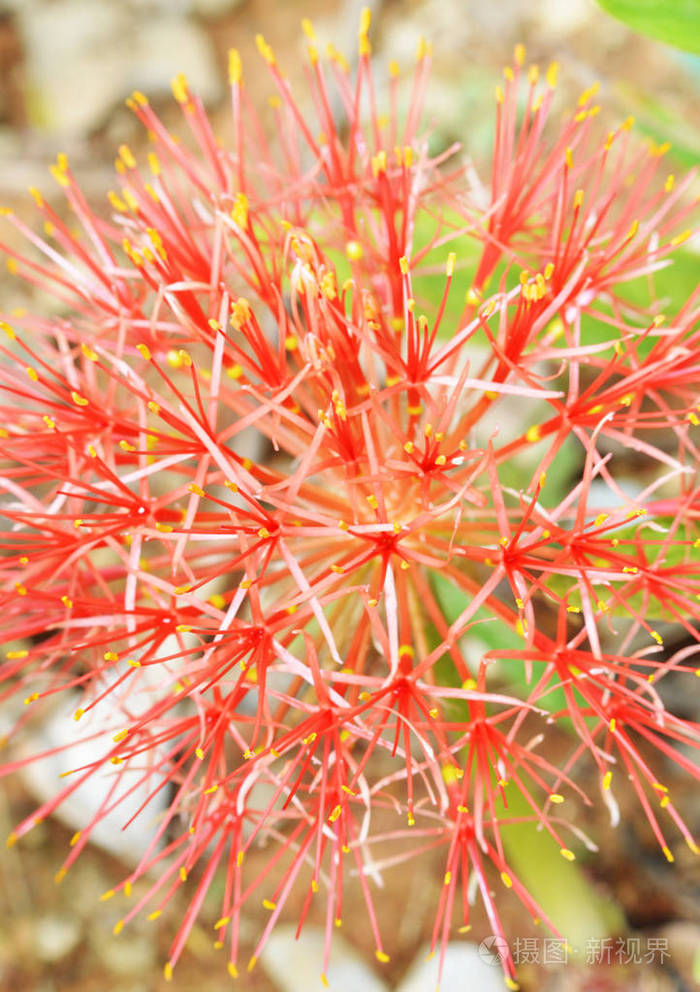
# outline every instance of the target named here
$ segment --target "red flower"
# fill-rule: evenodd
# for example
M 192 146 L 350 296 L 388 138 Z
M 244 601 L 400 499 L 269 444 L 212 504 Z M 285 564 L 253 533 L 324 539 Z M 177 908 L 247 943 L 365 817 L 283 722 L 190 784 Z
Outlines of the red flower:
M 222 148 L 197 97 L 179 77 L 173 91 L 191 131 L 189 145 L 167 132 L 141 93 L 128 102 L 154 139 L 147 172 L 123 145 L 108 219 L 90 209 L 62 156 L 52 169 L 81 228 L 77 233 L 34 191 L 47 237 L 8 217 L 37 251 L 12 257 L 11 269 L 58 300 L 55 315 L 6 314 L 2 366 L 2 578 L 2 700 L 68 698 L 76 720 L 88 713 L 92 758 L 10 837 L 12 843 L 88 780 L 104 795 L 60 870 L 65 874 L 101 819 L 137 794 L 146 797 L 130 820 L 146 820 L 149 803 L 167 790 L 166 811 L 121 890 L 145 877 L 145 889 L 118 927 L 146 908 L 156 915 L 187 881 L 194 893 L 165 967 L 170 976 L 216 871 L 225 878 L 217 935 L 237 973 L 241 908 L 255 892 L 272 912 L 255 951 L 251 967 L 294 887 L 307 886 L 302 918 L 325 891 L 327 951 L 350 873 L 362 887 L 380 962 L 386 959 L 374 907 L 372 843 L 391 839 L 395 861 L 444 843 L 448 860 L 432 943 L 445 947 L 456 915 L 469 927 L 468 879 L 474 874 L 495 934 L 503 934 L 491 888 L 494 868 L 532 915 L 544 915 L 510 866 L 500 837 L 514 789 L 568 859 L 567 825 L 550 807 L 577 787 L 575 763 L 586 751 L 597 764 L 607 803 L 614 768 L 628 773 L 665 853 L 672 853 L 649 800 L 656 799 L 696 852 L 693 838 L 648 763 L 648 744 L 697 779 L 699 770 L 677 748 L 698 743 L 698 728 L 664 709 L 657 684 L 673 672 L 689 678 L 698 648 L 698 450 L 694 439 L 700 347 L 697 297 L 668 317 L 630 305 L 620 285 L 658 269 L 685 238 L 687 180 L 657 179 L 660 154 L 635 148 L 627 124 L 599 141 L 590 90 L 551 140 L 546 126 L 555 69 L 542 86 L 531 68 L 525 114 L 518 116 L 522 50 L 499 93 L 491 191 L 478 207 L 461 169 L 431 156 L 418 128 L 430 51 L 420 48 L 407 121 L 377 112 L 365 12 L 356 79 L 335 51 L 322 63 L 309 25 L 310 86 L 317 120 L 304 118 L 265 41 L 258 43 L 279 90 L 274 149 L 245 97 L 239 57 L 230 56 L 234 147 Z M 551 725 L 571 725 L 572 757 L 562 770 L 546 757 Z M 265 836 L 274 851 L 263 874 L 247 875 L 245 854 Z M 675 622 L 689 640 L 681 649 L 663 651 L 659 622 Z M 581 477 L 548 485 L 546 474 L 573 452 Z M 642 486 L 631 496 L 623 466 L 628 451 L 641 461 Z M 466 231 L 481 247 L 472 276 L 460 256 Z M 429 299 L 437 269 L 446 272 L 440 300 Z M 331 108 L 329 75 L 339 94 L 344 121 Z M 391 73 L 391 108 L 400 82 Z

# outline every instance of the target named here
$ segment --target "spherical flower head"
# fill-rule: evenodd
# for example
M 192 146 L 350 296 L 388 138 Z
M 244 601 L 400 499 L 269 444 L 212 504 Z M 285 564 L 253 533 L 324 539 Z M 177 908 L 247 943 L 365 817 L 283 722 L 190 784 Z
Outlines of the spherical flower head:
M 154 141 L 144 162 L 122 145 L 108 211 L 91 210 L 62 155 L 52 169 L 74 215 L 71 225 L 35 190 L 45 238 L 8 215 L 35 251 L 11 256 L 10 271 L 57 297 L 56 313 L 3 315 L 2 404 L 2 699 L 26 702 L 15 735 L 40 703 L 63 716 L 75 742 L 91 741 L 90 757 L 73 768 L 65 746 L 67 783 L 12 833 L 11 843 L 88 781 L 102 796 L 94 816 L 76 836 L 59 876 L 65 874 L 100 822 L 140 789 L 148 800 L 123 819 L 142 823 L 167 784 L 168 800 L 122 890 L 148 881 L 116 930 L 142 911 L 156 917 L 180 887 L 190 885 L 191 903 L 173 939 L 165 974 L 170 977 L 216 872 L 224 878 L 216 939 L 238 974 L 240 915 L 254 894 L 271 912 L 248 965 L 252 968 L 293 889 L 307 889 L 301 920 L 318 903 L 326 914 L 325 974 L 333 925 L 341 920 L 347 874 L 362 889 L 380 963 L 386 960 L 371 877 L 416 851 L 444 845 L 447 861 L 432 943 L 443 950 L 452 931 L 469 929 L 468 881 L 474 877 L 496 934 L 504 936 L 493 891 L 496 881 L 557 932 L 510 864 L 502 836 L 516 795 L 569 861 L 577 841 L 558 809 L 564 793 L 577 794 L 576 765 L 586 753 L 599 770 L 602 798 L 615 815 L 614 781 L 629 776 L 664 852 L 672 859 L 667 817 L 696 852 L 695 842 L 648 760 L 648 744 L 698 778 L 679 745 L 697 746 L 697 728 L 665 709 L 657 684 L 673 672 L 691 681 L 698 636 L 697 297 L 666 317 L 626 301 L 624 284 L 660 268 L 686 238 L 689 181 L 658 177 L 661 154 L 637 146 L 627 123 L 600 139 L 591 90 L 550 138 L 546 126 L 556 74 L 524 69 L 521 47 L 496 94 L 496 129 L 490 186 L 474 192 L 455 153 L 434 155 L 418 128 L 431 51 L 420 44 L 405 120 L 396 113 L 401 76 L 390 70 L 387 117 L 377 109 L 367 12 L 362 14 L 355 76 L 335 48 L 321 60 L 311 25 L 306 24 L 313 116 L 302 112 L 264 39 L 257 44 L 277 87 L 274 143 L 249 104 L 237 52 L 229 59 L 234 143 L 223 147 L 183 76 L 172 85 L 190 135 L 176 140 L 139 92 L 128 102 Z M 569 735 L 571 758 L 559 768 L 546 746 L 560 723 Z M 274 851 L 263 871 L 248 873 L 246 855 L 264 839 Z M 667 650 L 659 626 L 683 629 L 691 645 Z M 624 456 L 638 459 L 640 483 L 631 494 Z M 513 960 L 505 957 L 507 983 L 516 988 Z

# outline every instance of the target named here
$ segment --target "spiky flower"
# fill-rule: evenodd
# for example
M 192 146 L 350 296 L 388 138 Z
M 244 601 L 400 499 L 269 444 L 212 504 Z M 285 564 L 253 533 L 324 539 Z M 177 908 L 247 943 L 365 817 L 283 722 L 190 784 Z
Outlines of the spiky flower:
M 668 860 L 667 819 L 698 850 L 648 756 L 653 750 L 700 778 L 685 749 L 698 747 L 698 728 L 665 710 L 658 686 L 670 673 L 693 682 L 699 615 L 697 414 L 700 342 L 698 295 L 667 317 L 626 300 L 625 283 L 659 269 L 685 239 L 691 179 L 659 178 L 660 149 L 639 148 L 627 122 L 600 140 L 591 90 L 557 128 L 547 121 L 557 72 L 524 71 L 521 47 L 498 92 L 491 188 L 478 186 L 454 149 L 435 158 L 418 129 L 431 52 L 421 44 L 405 121 L 397 113 L 400 79 L 391 66 L 387 117 L 377 110 L 364 12 L 355 77 L 335 49 L 322 61 L 307 23 L 312 120 L 303 115 L 267 43 L 257 40 L 279 92 L 272 148 L 246 97 L 238 54 L 230 53 L 233 147 L 219 144 L 201 103 L 181 76 L 173 88 L 191 136 L 173 138 L 139 92 L 128 102 L 154 141 L 147 169 L 122 145 L 110 212 L 92 212 L 62 155 L 52 170 L 73 212 L 71 225 L 34 190 L 46 237 L 7 214 L 35 250 L 10 258 L 10 270 L 58 300 L 53 314 L 4 314 L 2 417 L 2 699 L 70 706 L 73 741 L 91 741 L 90 757 L 74 767 L 66 744 L 66 783 L 11 834 L 11 844 L 89 780 L 102 795 L 58 873 L 63 878 L 106 814 L 148 797 L 123 817 L 152 829 L 141 859 L 119 888 L 135 899 L 117 930 L 142 911 L 157 915 L 180 886 L 192 891 L 164 971 L 170 977 L 216 873 L 223 879 L 217 941 L 237 974 L 241 915 L 253 895 L 270 909 L 251 967 L 294 890 L 306 888 L 302 922 L 312 901 L 326 900 L 327 953 L 347 882 L 361 886 L 380 962 L 386 959 L 373 902 L 374 876 L 391 863 L 443 844 L 446 870 L 432 943 L 443 949 L 453 928 L 469 929 L 469 881 L 474 878 L 496 934 L 502 934 L 493 888 L 498 874 L 533 916 L 545 916 L 508 861 L 502 838 L 515 794 L 570 861 L 576 842 L 558 808 L 565 794 L 584 796 L 574 776 L 585 754 L 599 769 L 601 792 L 614 814 L 614 782 L 629 776 Z M 572 753 L 562 769 L 548 757 L 548 741 L 562 724 Z M 245 855 L 264 839 L 271 853 L 265 869 L 249 875 Z M 665 649 L 659 628 L 672 624 L 688 638 L 678 650 Z M 166 791 L 165 811 L 154 825 L 147 809 Z M 630 488 L 628 454 L 634 455 L 638 485 Z M 508 987 L 517 987 L 511 958 L 504 962 Z M 6 773 L 29 760 L 9 757 Z

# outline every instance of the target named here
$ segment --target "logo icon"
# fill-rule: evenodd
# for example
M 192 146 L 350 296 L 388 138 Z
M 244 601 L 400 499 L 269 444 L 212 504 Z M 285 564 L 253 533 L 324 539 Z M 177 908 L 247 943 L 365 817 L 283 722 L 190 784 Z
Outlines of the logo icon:
M 506 958 L 508 954 L 508 944 L 505 938 L 495 935 L 489 935 L 478 945 L 478 953 L 481 960 L 485 963 L 494 966 L 500 965 Z

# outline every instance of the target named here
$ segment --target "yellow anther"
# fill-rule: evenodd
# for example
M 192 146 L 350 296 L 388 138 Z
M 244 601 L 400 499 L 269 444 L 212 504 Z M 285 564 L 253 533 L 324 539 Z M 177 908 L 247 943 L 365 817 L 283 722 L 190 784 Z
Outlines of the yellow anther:
M 110 190 L 107 195 L 109 202 L 113 209 L 121 213 L 127 212 L 128 208 L 126 204 L 115 192 Z
M 276 65 L 276 60 L 271 45 L 267 44 L 262 34 L 257 34 L 255 38 L 257 48 L 260 54 L 267 63 L 272 66 Z
M 532 425 L 526 433 L 526 440 L 531 443 L 534 443 L 540 440 L 542 436 L 541 429 L 539 425 Z
M 81 351 L 84 357 L 92 361 L 96 361 L 98 358 L 98 354 L 86 343 L 81 343 Z
M 89 402 L 88 400 L 75 391 L 71 391 L 71 397 L 74 403 L 79 406 L 87 406 Z
M 386 173 L 387 165 L 387 158 L 386 151 L 380 150 L 376 155 L 372 157 L 371 162 L 372 171 L 375 178 L 381 174 Z
M 687 230 L 672 238 L 670 244 L 675 247 L 681 245 L 691 237 L 692 232 L 691 230 Z
M 441 772 L 443 779 L 447 785 L 453 784 L 462 779 L 464 774 L 462 769 L 452 764 L 446 764 L 441 766 Z
M 242 77 L 242 63 L 239 51 L 235 48 L 229 49 L 228 58 L 228 69 L 229 83 L 232 85 L 236 85 L 240 84 Z
M 581 107 L 585 106 L 598 91 L 600 87 L 600 82 L 595 82 L 587 89 L 583 91 L 578 101 L 578 106 Z
M 668 847 L 664 846 L 662 849 L 664 855 L 669 863 L 673 863 L 675 859 L 671 851 Z
M 604 512 L 595 517 L 594 524 L 596 527 L 600 527 L 609 518 L 608 514 Z
M 560 851 L 561 855 L 568 861 L 574 861 L 576 856 L 572 851 L 566 848 L 561 848 Z
M 244 228 L 248 226 L 249 205 L 247 196 L 244 193 L 240 192 L 236 194 L 231 214 L 232 219 L 238 226 Z M 241 315 L 243 317 L 242 324 L 250 317 L 251 313 L 249 305 L 242 297 L 231 306 L 235 317 L 237 312 L 236 307 L 240 304 L 245 308 Z M 238 326 L 234 321 L 234 327 Z
M 512 880 L 510 876 L 507 872 L 503 871 L 500 876 L 503 883 L 507 888 L 511 888 L 513 884 Z
M 515 45 L 514 52 L 514 60 L 517 66 L 521 66 L 524 64 L 526 52 L 524 44 L 519 43 Z
M 564 797 L 559 794 L 549 794 L 549 801 L 555 804 L 560 804 L 564 802 Z
M 556 86 L 559 67 L 558 62 L 552 62 L 549 66 L 546 73 L 546 80 L 547 84 L 550 88 L 554 88 Z
M 49 167 L 50 173 L 57 183 L 64 188 L 67 188 L 70 184 L 69 178 L 64 171 L 62 171 L 56 164 Z
M 465 295 L 465 301 L 468 305 L 472 306 L 476 306 L 482 301 L 482 296 L 479 290 L 473 287 L 469 288 Z
M 375 950 L 375 956 L 377 960 L 381 963 L 386 963 L 390 961 L 390 956 L 380 949 Z
M 371 494 L 366 497 L 366 500 L 370 507 L 377 510 L 378 504 L 377 497 L 373 494 Z
M 432 55 L 432 45 L 424 39 L 426 38 L 420 37 L 418 42 L 416 54 L 416 61 L 420 63 L 423 59 Z
M 186 77 L 182 72 L 171 80 L 171 87 L 174 98 L 181 106 L 187 103 L 189 99 L 188 90 L 188 85 Z
M 127 168 L 135 168 L 137 163 L 128 145 L 122 144 L 118 149 L 120 158 L 121 160 Z
M 456 253 L 451 251 L 448 255 L 446 263 L 446 275 L 449 279 L 454 273 L 456 261 Z
M 575 194 L 573 203 L 575 209 L 580 209 L 583 203 L 584 199 L 584 192 L 582 189 L 578 189 Z

